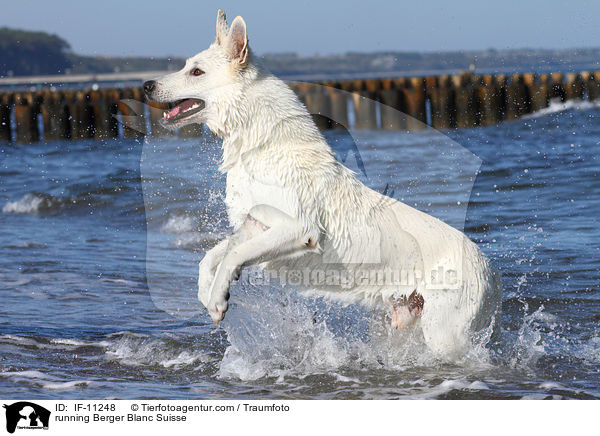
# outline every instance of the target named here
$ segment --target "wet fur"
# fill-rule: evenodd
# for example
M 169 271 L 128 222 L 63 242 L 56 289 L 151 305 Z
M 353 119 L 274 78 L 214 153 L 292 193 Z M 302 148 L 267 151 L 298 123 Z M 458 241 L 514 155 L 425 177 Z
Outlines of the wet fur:
M 199 266 L 198 295 L 216 324 L 223 318 L 228 307 L 229 287 L 244 266 L 256 264 L 271 268 L 308 269 L 335 267 L 350 271 L 369 264 L 381 269 L 434 271 L 439 267 L 458 270 L 461 282 L 453 289 L 429 289 L 424 282 L 402 286 L 358 285 L 347 287 L 309 287 L 304 291 L 346 302 L 359 302 L 384 308 L 390 299 L 407 297 L 416 289 L 424 301 L 418 314 L 407 312 L 422 329 L 425 340 L 432 350 L 451 357 L 463 353 L 473 333 L 489 328 L 499 307 L 500 283 L 485 256 L 464 234 L 433 217 L 378 193 L 362 184 L 351 171 L 338 162 L 304 106 L 286 84 L 265 70 L 249 48 L 245 22 L 239 16 L 228 27 L 223 13 L 218 11 L 216 40 L 208 49 L 189 59 L 181 71 L 159 78 L 150 100 L 173 101 L 184 98 L 199 98 L 205 101 L 205 109 L 174 127 L 192 123 L 204 123 L 223 140 L 223 160 L 219 168 L 227 174 L 226 204 L 234 235 L 207 252 Z M 199 77 L 190 76 L 189 71 L 197 66 L 206 73 Z

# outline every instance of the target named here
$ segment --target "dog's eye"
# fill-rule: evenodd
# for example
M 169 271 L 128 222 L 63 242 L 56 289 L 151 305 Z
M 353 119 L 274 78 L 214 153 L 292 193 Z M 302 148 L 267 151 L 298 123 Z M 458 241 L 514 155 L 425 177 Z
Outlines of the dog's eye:
M 196 68 L 192 70 L 191 73 L 193 76 L 199 76 L 205 73 L 204 72 L 204 71 L 198 68 Z

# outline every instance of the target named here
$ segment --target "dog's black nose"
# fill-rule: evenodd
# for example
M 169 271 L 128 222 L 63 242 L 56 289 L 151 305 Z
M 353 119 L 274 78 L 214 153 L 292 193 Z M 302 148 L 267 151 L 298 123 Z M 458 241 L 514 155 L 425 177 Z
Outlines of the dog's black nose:
M 156 86 L 156 81 L 152 80 L 148 81 L 146 81 L 143 86 L 144 91 L 146 95 L 147 95 L 151 94 L 154 90 Z

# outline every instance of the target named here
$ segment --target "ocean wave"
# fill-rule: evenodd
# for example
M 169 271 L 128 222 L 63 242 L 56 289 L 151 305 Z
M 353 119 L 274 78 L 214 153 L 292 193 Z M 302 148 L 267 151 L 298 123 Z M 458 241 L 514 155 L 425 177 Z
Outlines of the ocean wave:
M 8 202 L 2 207 L 2 212 L 6 213 L 25 214 L 30 214 L 35 215 L 44 210 L 49 210 L 52 206 L 52 196 L 45 196 L 38 194 L 33 194 L 29 193 L 24 195 L 21 199 L 12 202 Z
M 161 225 L 158 232 L 174 235 L 170 242 L 174 247 L 185 249 L 195 249 L 201 246 L 211 245 L 215 243 L 223 237 L 222 232 L 202 231 L 199 225 L 199 218 L 185 214 L 178 213 L 168 217 L 167 221 Z
M 166 223 L 161 227 L 161 231 L 165 233 L 176 234 L 180 234 L 190 232 L 196 228 L 195 221 L 192 217 L 184 215 L 175 215 L 169 217 Z
M 590 364 L 600 364 L 600 333 L 597 331 L 596 335 L 586 340 L 582 341 L 578 348 L 579 354 L 584 360 Z
M 120 332 L 109 335 L 101 340 L 96 341 L 66 338 L 28 337 L 12 335 L 0 335 L 0 344 L 4 344 L 31 349 L 46 350 L 63 353 L 90 353 L 96 359 L 113 361 L 126 366 L 157 366 L 174 370 L 184 369 L 201 370 L 208 364 L 214 364 L 219 360 L 207 350 L 206 344 L 201 343 L 194 337 L 179 338 L 168 335 L 155 337 L 131 332 Z M 88 382 L 84 381 L 67 382 L 58 381 L 56 377 L 48 375 L 38 371 L 14 371 L 5 376 L 34 380 L 38 379 L 56 383 L 44 387 L 55 390 L 69 389 Z
M 523 116 L 522 119 L 533 119 L 556 113 L 572 110 L 576 111 L 587 110 L 600 107 L 600 101 L 596 101 L 572 100 L 568 100 L 563 102 L 559 99 L 552 99 L 547 107 Z
M 176 370 L 192 366 L 197 369 L 202 369 L 204 365 L 214 361 L 212 357 L 196 343 L 192 341 L 188 343 L 179 339 L 164 337 L 154 337 L 128 332 L 115 334 L 111 343 L 107 348 L 106 357 L 127 366 L 158 366 Z
M 111 344 L 106 341 L 92 341 L 78 340 L 66 338 L 55 338 L 20 336 L 4 334 L 0 336 L 0 344 L 4 344 L 20 346 L 37 349 L 65 350 L 70 351 L 75 351 L 76 348 L 83 347 L 89 347 L 106 348 Z
M 46 383 L 42 383 L 41 385 L 42 389 L 63 391 L 80 389 L 89 387 L 95 385 L 95 382 L 87 380 L 73 380 L 75 381 L 58 382 Z
M 470 392 L 483 391 L 487 391 L 491 388 L 485 383 L 478 380 L 471 381 L 464 379 L 448 379 L 434 386 L 426 387 L 421 387 L 414 392 L 404 397 L 406 399 L 435 399 L 442 398 L 446 395 L 450 394 L 453 391 L 465 391 Z
M 40 243 L 33 241 L 30 241 L 21 243 L 13 244 L 7 244 L 2 246 L 3 248 L 12 249 L 20 249 L 18 250 L 25 248 L 46 248 L 49 246 L 48 245 L 44 243 Z
M 17 201 L 10 201 L 5 204 L 2 209 L 2 213 L 13 214 L 42 215 L 51 215 L 58 214 L 67 208 L 86 207 L 91 206 L 98 201 L 88 196 L 74 197 L 63 197 L 42 193 L 27 193 Z
M 30 371 L 8 371 L 0 372 L 0 377 L 8 379 L 17 384 L 25 385 L 44 390 L 65 391 L 75 390 L 89 387 L 95 385 L 96 382 L 89 380 L 66 380 L 38 371 L 28 370 Z

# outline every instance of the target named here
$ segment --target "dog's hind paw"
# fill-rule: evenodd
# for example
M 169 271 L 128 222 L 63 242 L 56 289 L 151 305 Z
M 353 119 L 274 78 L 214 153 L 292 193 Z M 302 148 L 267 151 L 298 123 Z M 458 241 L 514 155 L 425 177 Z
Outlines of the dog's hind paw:
M 399 330 L 406 328 L 413 324 L 422 314 L 424 303 L 424 298 L 414 290 L 408 297 L 404 296 L 398 299 L 392 300 L 392 308 L 393 306 L 391 326 Z
M 422 295 L 418 294 L 415 289 L 408 298 L 407 303 L 408 309 L 412 316 L 417 317 L 421 316 L 423 309 L 424 303 L 424 299 Z

